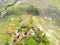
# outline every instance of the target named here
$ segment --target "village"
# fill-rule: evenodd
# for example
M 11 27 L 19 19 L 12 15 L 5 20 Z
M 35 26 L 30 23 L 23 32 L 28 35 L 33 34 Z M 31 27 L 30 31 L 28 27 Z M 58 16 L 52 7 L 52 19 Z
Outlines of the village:
M 18 37 L 14 40 L 13 41 L 13 42 L 17 42 L 22 40 L 24 38 L 28 36 L 28 37 L 31 36 L 35 35 L 36 31 L 37 33 L 39 28 L 36 26 L 33 27 L 26 32 L 22 32 L 20 28 L 20 32 L 19 30 L 7 30 L 7 34 Z M 21 28 L 28 28 L 29 26 L 29 24 L 23 24 L 22 23 Z M 22 19 L 20 19 L 19 21 L 21 24 L 22 20 Z

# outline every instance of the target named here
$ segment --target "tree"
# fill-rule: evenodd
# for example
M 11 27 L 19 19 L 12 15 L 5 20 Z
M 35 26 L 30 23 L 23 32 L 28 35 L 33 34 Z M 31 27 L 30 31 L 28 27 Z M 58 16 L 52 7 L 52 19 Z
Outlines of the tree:
M 38 9 L 39 8 L 33 7 L 35 6 L 31 6 L 27 9 L 27 13 L 35 15 L 40 15 L 40 13 Z

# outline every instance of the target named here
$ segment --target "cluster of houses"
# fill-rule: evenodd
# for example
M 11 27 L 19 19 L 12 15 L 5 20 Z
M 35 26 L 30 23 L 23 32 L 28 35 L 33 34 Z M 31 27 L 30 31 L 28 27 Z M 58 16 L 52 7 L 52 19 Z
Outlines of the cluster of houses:
M 33 28 L 27 31 L 29 32 L 24 32 L 16 30 L 8 30 L 7 33 L 13 36 L 15 35 L 17 37 L 14 41 L 14 42 L 19 41 L 20 41 L 27 36 L 31 36 L 35 35 L 35 34 L 38 30 L 37 26 L 33 26 L 35 27 L 31 27 Z M 22 26 L 26 28 L 26 25 L 24 25 Z M 23 19 L 19 20 L 19 22 L 23 21 L 21 20 Z M 27 24 L 27 26 L 28 26 L 28 25 Z

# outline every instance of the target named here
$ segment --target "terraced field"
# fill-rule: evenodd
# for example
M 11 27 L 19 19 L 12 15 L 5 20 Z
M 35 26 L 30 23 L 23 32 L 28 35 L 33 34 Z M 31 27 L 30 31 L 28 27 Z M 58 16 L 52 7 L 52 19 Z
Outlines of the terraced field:
M 15 1 L 9 2 L 11 1 L 7 1 L 13 5 L 7 5 L 7 8 L 6 5 L 4 6 L 5 5 L 0 5 L 1 6 L 3 7 L 1 8 L 0 6 L 0 45 L 60 45 L 60 34 L 59 36 L 60 32 L 60 27 L 59 29 L 60 25 L 60 19 L 59 21 L 60 17 L 60 12 L 59 14 L 60 10 L 60 4 L 59 6 L 60 2 L 59 4 L 60 1 L 58 0 L 53 1 L 55 0 L 45 0 L 47 1 L 42 0 L 38 1 L 40 0 L 37 1 L 35 0 L 35 4 L 34 1 L 30 0 L 26 1 L 23 0 L 23 1 L 19 2 L 20 1 L 13 3 Z M 9 3 L 4 2 L 4 4 L 8 4 Z M 24 3 L 22 4 L 21 2 L 22 2 Z

